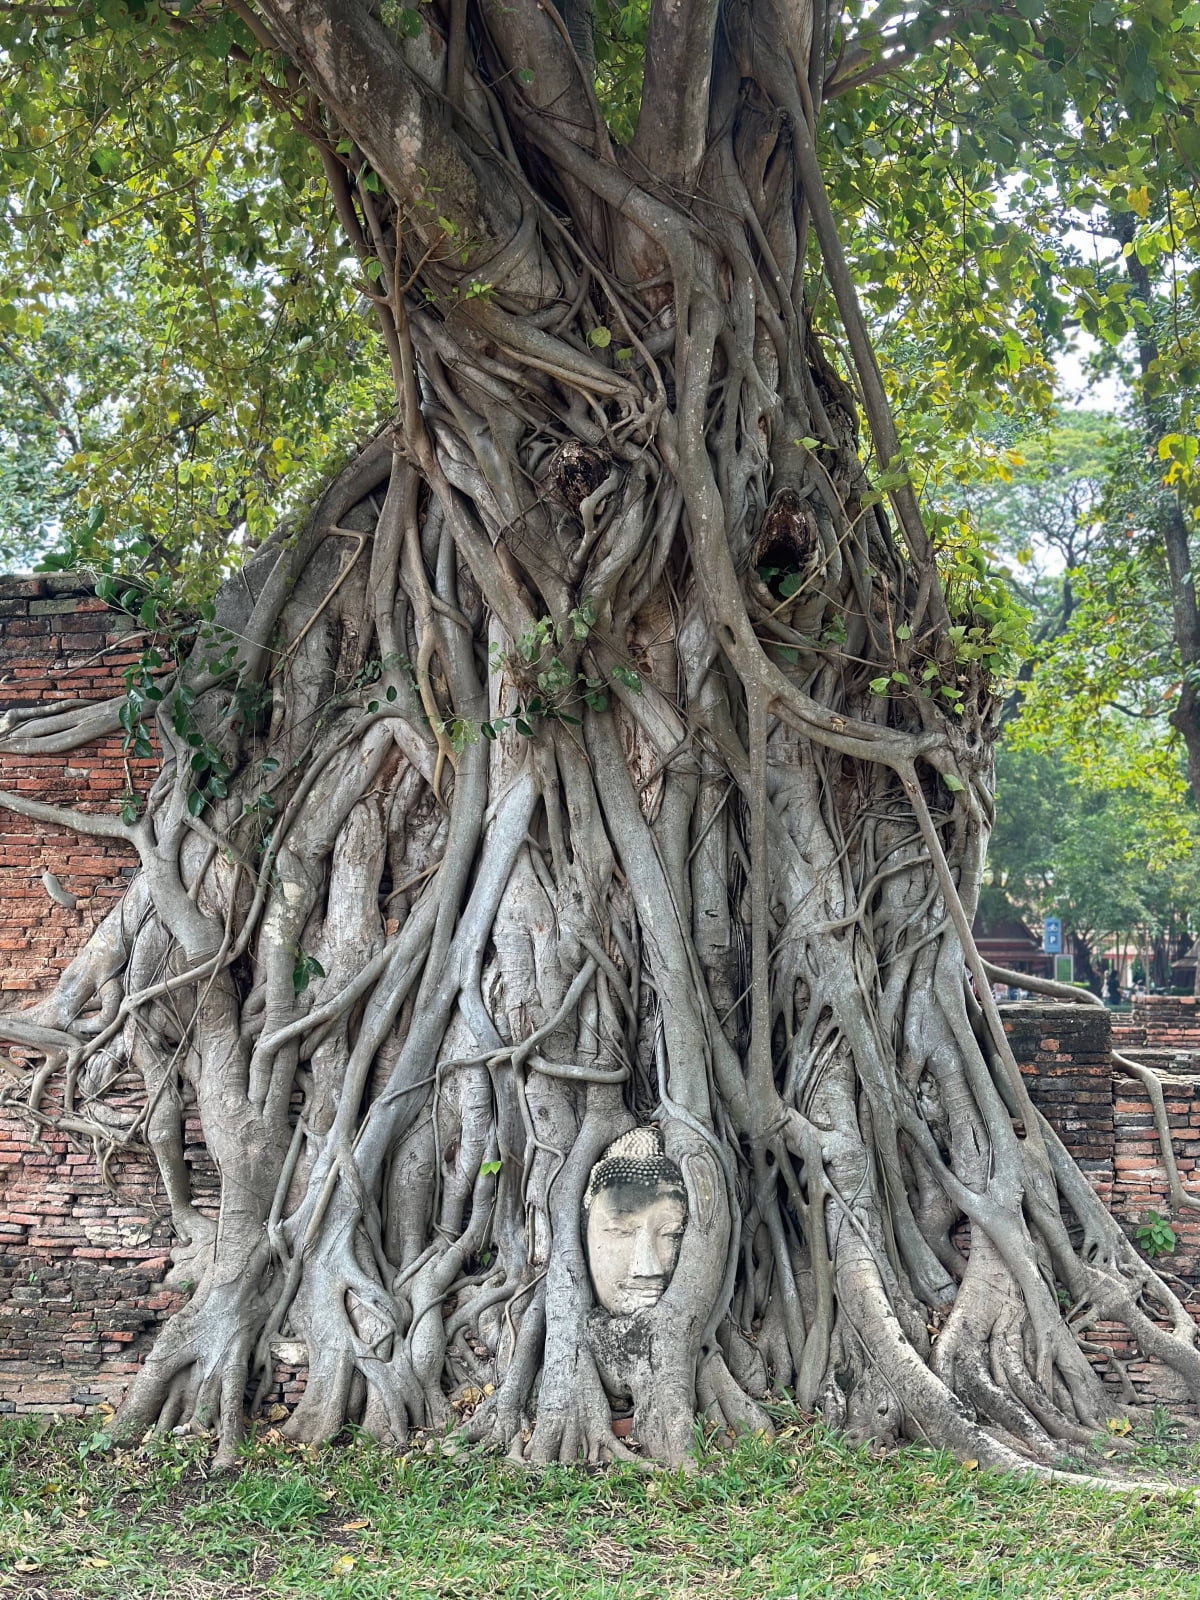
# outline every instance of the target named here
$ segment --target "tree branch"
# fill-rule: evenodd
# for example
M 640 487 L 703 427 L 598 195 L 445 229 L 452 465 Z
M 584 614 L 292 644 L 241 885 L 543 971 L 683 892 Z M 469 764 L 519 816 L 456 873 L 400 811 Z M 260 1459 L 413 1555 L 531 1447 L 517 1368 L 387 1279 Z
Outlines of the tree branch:
M 138 841 L 137 829 L 123 823 L 120 819 L 99 814 L 82 812 L 41 802 L 13 792 L 0 790 L 0 806 L 26 817 L 91 837 L 114 838 L 135 846 Z
M 692 187 L 703 160 L 709 112 L 709 93 L 717 8 L 716 0 L 652 0 L 646 45 L 641 109 L 630 149 L 643 168 L 686 190 Z
M 901 33 L 887 37 L 879 34 L 859 36 L 863 38 L 870 37 L 874 50 L 860 42 L 851 44 L 836 64 L 825 83 L 825 99 L 832 99 L 884 77 L 917 59 L 931 46 L 950 36 L 962 20 L 984 13 L 1002 12 L 1007 8 L 986 4 L 956 9 L 947 14 L 938 11 L 916 19 Z M 937 18 L 917 42 L 910 43 L 904 35 L 919 28 L 931 15 Z
M 443 108 L 444 84 L 423 81 L 401 45 L 360 0 L 258 0 L 260 10 L 288 48 L 314 90 L 361 149 L 405 215 L 405 227 L 429 249 L 455 243 L 454 267 L 468 273 L 512 239 L 522 221 L 522 205 L 500 163 L 450 130 Z M 505 289 L 539 303 L 546 290 L 543 274 L 533 269 L 521 275 L 518 264 Z M 431 31 L 420 40 L 426 61 L 431 54 L 444 73 L 445 46 Z

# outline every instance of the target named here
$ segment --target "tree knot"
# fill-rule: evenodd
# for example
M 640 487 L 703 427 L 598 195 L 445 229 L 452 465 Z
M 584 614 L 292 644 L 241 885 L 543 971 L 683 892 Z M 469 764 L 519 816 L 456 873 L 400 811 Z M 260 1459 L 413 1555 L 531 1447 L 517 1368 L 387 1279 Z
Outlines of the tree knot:
M 603 484 L 611 469 L 611 460 L 606 455 L 576 439 L 567 439 L 551 456 L 542 479 L 542 488 L 547 495 L 565 506 L 577 515 L 583 502 Z

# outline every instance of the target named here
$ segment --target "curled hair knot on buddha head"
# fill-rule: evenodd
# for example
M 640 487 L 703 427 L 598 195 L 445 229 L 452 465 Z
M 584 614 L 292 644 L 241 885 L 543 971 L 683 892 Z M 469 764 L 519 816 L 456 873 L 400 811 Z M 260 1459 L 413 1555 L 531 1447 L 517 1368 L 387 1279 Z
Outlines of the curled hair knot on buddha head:
M 623 1135 L 609 1145 L 592 1170 L 583 1200 L 585 1212 L 589 1210 L 596 1196 L 603 1191 L 622 1188 L 643 1189 L 655 1194 L 669 1194 L 683 1202 L 686 1215 L 687 1195 L 681 1168 L 665 1154 L 661 1133 L 654 1127 L 638 1127 Z

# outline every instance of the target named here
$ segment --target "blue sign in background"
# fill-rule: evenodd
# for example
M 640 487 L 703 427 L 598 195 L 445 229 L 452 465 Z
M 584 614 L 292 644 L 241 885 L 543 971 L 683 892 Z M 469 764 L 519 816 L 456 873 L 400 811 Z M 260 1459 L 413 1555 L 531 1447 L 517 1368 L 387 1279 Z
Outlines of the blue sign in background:
M 1060 918 L 1054 917 L 1043 918 L 1043 953 L 1052 954 L 1062 954 L 1062 923 Z

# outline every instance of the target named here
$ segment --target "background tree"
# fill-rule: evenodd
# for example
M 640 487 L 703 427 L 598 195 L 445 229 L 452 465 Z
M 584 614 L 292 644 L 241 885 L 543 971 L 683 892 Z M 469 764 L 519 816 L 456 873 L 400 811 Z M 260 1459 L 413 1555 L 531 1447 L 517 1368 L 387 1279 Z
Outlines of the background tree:
M 293 130 L 310 140 L 389 357 L 396 415 L 295 524 L 275 531 L 206 612 L 176 676 L 135 681 L 120 716 L 156 726 L 164 764 L 139 816 L 80 815 L 6 794 L 10 808 L 133 843 L 143 872 L 49 999 L 2 1028 L 61 1072 L 63 1126 L 114 1136 L 90 1105 L 126 1066 L 145 1080 L 144 1132 L 159 1158 L 193 1299 L 163 1330 L 113 1426 L 126 1438 L 150 1424 L 214 1427 L 229 1461 L 243 1426 L 243 1397 L 282 1327 L 308 1343 L 309 1382 L 289 1430 L 317 1440 L 352 1418 L 392 1439 L 469 1411 L 468 1433 L 535 1461 L 621 1456 L 610 1404 L 628 1395 L 641 1449 L 670 1462 L 689 1452 L 697 1409 L 717 1425 L 765 1425 L 759 1401 L 773 1383 L 864 1437 L 914 1433 L 991 1464 L 1052 1460 L 1112 1409 L 1075 1333 L 1098 1318 L 1120 1321 L 1200 1393 L 1200 1362 L 1190 1315 L 1129 1244 L 1028 1099 L 969 934 L 991 816 L 992 687 L 1021 635 L 1005 589 L 957 518 L 923 519 L 843 252 L 816 145 L 826 102 L 843 103 L 823 152 L 841 190 L 854 161 L 980 268 L 969 282 L 932 273 L 961 344 L 928 320 L 921 334 L 982 394 L 1022 371 L 1019 333 L 976 312 L 1038 282 L 1019 231 L 971 198 L 1004 115 L 1091 125 L 1101 100 L 1150 81 L 1169 99 L 1197 30 L 1182 11 L 1169 50 L 1132 9 L 1099 39 L 1089 6 L 905 9 L 652 4 L 643 19 L 527 0 L 371 8 L 360 0 L 266 0 L 221 11 L 101 4 L 4 18 L 8 59 L 29 89 L 8 133 L 31 247 L 47 248 L 92 202 L 62 158 L 112 123 L 169 168 L 181 147 L 205 151 L 229 112 L 262 160 L 280 126 L 282 192 L 312 193 Z M 687 1219 L 675 1274 L 655 1305 L 612 1319 L 593 1306 L 580 1209 L 595 1161 L 617 1135 L 653 1120 L 686 1187 Z M 192 1095 L 223 1183 L 217 1223 L 192 1205 L 179 1124 Z M 923 208 L 897 157 L 913 123 L 940 197 Z M 49 728 L 33 718 L 9 748 L 34 748 Z M 28 116 L 54 99 L 62 127 Z
M 31 563 L 49 551 L 77 565 L 175 571 L 187 596 L 209 598 L 215 585 L 288 511 L 312 499 L 331 469 L 376 426 L 391 394 L 373 326 L 361 316 L 359 293 L 309 145 L 270 102 L 269 87 L 217 17 L 182 57 L 159 37 L 163 19 L 145 8 L 109 8 L 123 23 L 118 37 L 103 23 L 104 8 L 82 7 L 80 29 L 65 31 L 42 19 L 6 18 L 5 97 L 13 112 L 4 147 L 12 228 L 0 259 L 0 545 L 7 561 Z
M 1159 986 L 1171 983 L 1170 963 L 1184 952 L 1200 900 L 1196 820 L 1178 766 L 1168 780 L 1154 781 L 1155 763 L 1142 761 L 1140 750 L 1123 749 L 1113 740 L 1100 770 L 1081 768 L 1061 755 L 1005 745 L 997 752 L 996 817 L 980 899 L 980 914 L 986 921 L 1017 914 L 1036 927 L 1044 915 L 1060 916 L 1075 956 L 1075 977 L 1100 994 L 1106 952 L 1113 948 L 1139 956 Z

